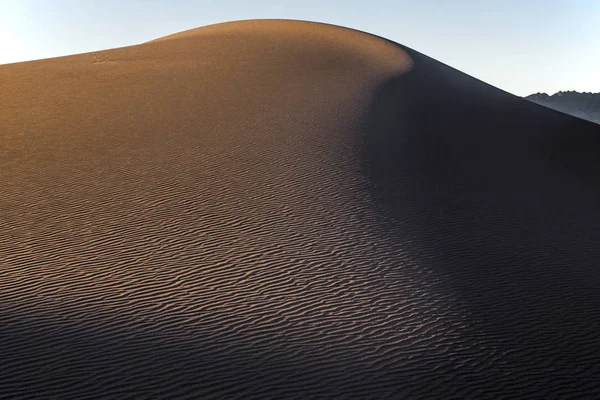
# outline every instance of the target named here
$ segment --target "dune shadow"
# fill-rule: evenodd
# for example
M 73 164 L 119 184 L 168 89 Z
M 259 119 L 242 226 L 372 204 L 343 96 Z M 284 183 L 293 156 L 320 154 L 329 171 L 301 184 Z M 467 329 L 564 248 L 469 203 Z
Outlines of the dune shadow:
M 348 351 L 343 358 L 306 345 L 279 344 L 275 340 L 262 342 L 254 336 L 201 333 L 186 338 L 118 326 L 109 327 L 92 323 L 60 324 L 51 321 L 5 317 L 0 325 L 0 344 L 2 348 L 2 363 L 0 367 L 0 398 L 99 398 L 390 398 L 408 398 L 445 397 L 450 387 L 454 393 L 470 393 L 482 374 L 489 374 L 488 381 L 499 378 L 498 371 L 485 371 L 475 376 L 453 376 L 440 382 L 439 373 L 425 364 L 402 368 L 390 367 L 385 368 L 367 363 L 358 353 Z
M 469 310 L 472 340 L 501 339 L 498 351 L 519 353 L 530 365 L 514 368 L 514 378 L 524 388 L 559 387 L 567 393 L 589 394 L 591 374 L 600 364 L 600 314 L 596 313 L 600 305 L 600 205 L 597 201 L 600 185 L 600 130 L 598 126 L 545 108 L 496 89 L 409 49 L 405 49 L 414 60 L 414 67 L 409 73 L 395 77 L 381 85 L 365 119 L 363 165 L 370 184 L 370 192 L 379 209 L 382 226 L 400 243 L 407 230 L 425 255 L 423 265 L 441 277 Z M 525 378 L 523 374 L 537 366 L 547 366 L 547 372 Z

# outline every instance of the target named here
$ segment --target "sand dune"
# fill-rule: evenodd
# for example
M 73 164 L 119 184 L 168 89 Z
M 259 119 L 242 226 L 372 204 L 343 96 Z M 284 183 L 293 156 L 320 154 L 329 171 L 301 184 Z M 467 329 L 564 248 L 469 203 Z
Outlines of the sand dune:
M 401 45 L 361 32 L 317 23 L 266 20 L 236 22 L 204 27 L 135 46 L 104 51 L 101 61 L 88 54 L 0 66 L 0 398 L 285 398 L 290 397 L 431 398 L 594 398 L 600 396 L 600 214 L 600 127 L 512 96 Z

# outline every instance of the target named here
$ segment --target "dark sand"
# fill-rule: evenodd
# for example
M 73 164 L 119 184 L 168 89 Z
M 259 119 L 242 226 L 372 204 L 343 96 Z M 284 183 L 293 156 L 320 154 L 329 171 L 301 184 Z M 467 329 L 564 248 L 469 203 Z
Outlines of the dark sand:
M 600 127 L 512 96 L 416 52 L 380 38 L 340 27 L 293 21 L 247 21 L 205 27 L 144 44 L 105 51 L 108 61 L 97 62 L 88 54 L 0 66 L 0 398 L 252 398 L 257 397 L 464 398 L 600 398 Z

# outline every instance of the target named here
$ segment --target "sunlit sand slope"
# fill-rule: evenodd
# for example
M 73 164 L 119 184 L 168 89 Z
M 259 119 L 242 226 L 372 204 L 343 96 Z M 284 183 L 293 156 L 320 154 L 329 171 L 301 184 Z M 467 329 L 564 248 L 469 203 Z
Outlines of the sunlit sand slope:
M 136 46 L 0 67 L 0 398 L 285 398 L 289 397 L 428 398 L 568 398 L 600 395 L 600 127 L 544 108 L 508 94 L 400 45 L 357 31 L 316 23 L 265 20 L 228 23 L 192 30 Z

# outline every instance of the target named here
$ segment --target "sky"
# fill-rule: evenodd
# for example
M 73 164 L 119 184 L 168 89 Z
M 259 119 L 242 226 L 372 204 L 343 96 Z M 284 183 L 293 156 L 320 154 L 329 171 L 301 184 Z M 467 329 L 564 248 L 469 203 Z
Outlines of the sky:
M 236 20 L 262 18 L 279 18 L 317 21 L 350 27 L 382 36 L 425 54 L 475 77 L 516 95 L 526 95 L 537 92 L 554 93 L 561 90 L 600 92 L 600 0 L 307 0 L 74 0 L 0 0 L 0 64 L 10 63 L 100 50 L 137 44 L 170 34 L 210 24 Z

